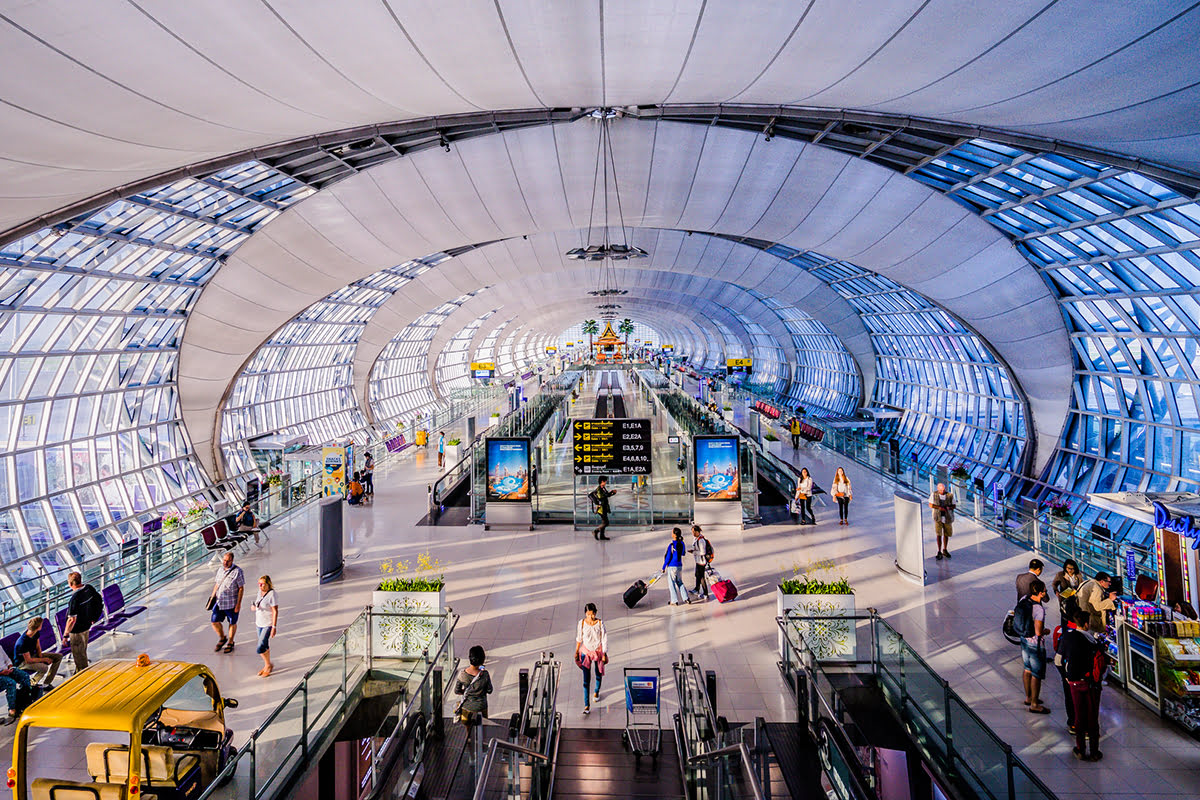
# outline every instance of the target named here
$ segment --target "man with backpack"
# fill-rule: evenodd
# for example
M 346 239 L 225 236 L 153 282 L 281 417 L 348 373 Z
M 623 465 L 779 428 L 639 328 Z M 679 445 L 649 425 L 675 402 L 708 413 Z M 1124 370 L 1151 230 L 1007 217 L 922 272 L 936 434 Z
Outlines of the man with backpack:
M 69 644 L 76 668 L 76 672 L 86 669 L 88 665 L 87 646 L 89 629 L 103 618 L 103 602 L 99 593 L 89 584 L 83 584 L 80 572 L 71 572 L 68 576 L 68 584 L 73 593 L 68 606 L 68 616 L 63 632 L 63 644 Z
M 1032 714 L 1047 714 L 1051 711 L 1040 701 L 1040 690 L 1046 674 L 1046 654 L 1043 638 L 1048 632 L 1045 628 L 1045 609 L 1043 604 L 1047 597 L 1046 585 L 1039 579 L 1035 579 L 1030 586 L 1030 595 L 1018 601 L 1014 610 L 1013 628 L 1021 637 L 1023 671 L 1024 703 Z
M 707 601 L 708 597 L 708 589 L 706 573 L 715 556 L 714 550 L 711 544 L 703 534 L 701 528 L 698 524 L 692 524 L 692 531 L 694 538 L 693 546 L 689 550 L 694 555 L 695 567 L 695 583 L 694 592 L 700 602 Z
M 1075 712 L 1075 729 L 1076 745 L 1072 752 L 1077 759 L 1090 762 L 1099 761 L 1103 756 L 1098 747 L 1100 694 L 1109 666 L 1109 658 L 1104 640 L 1088 631 L 1090 619 L 1088 612 L 1076 609 L 1075 616 L 1076 627 L 1064 632 L 1059 644 L 1059 654 Z

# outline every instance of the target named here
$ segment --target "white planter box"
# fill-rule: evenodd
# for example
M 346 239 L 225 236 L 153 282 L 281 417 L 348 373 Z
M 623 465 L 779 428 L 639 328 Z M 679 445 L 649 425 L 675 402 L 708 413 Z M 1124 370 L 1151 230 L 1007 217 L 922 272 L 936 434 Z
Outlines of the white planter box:
M 372 606 L 375 613 L 372 617 L 371 650 L 374 657 L 418 658 L 436 636 L 442 620 L 438 617 L 395 617 L 382 615 L 383 612 L 393 613 L 442 615 L 445 610 L 445 587 L 437 592 L 377 591 L 372 592 Z
M 763 441 L 764 449 L 769 453 L 778 457 L 782 458 L 782 441 L 777 439 L 773 441 L 765 439 Z
M 841 623 L 834 620 L 823 620 L 799 624 L 799 630 L 805 642 L 819 659 L 838 659 L 855 660 L 857 656 L 857 640 L 854 620 Z M 855 595 L 785 594 L 777 585 L 777 616 L 783 616 L 788 610 L 797 609 L 799 614 L 813 616 L 853 616 L 856 612 Z M 780 656 L 784 658 L 784 633 L 780 631 L 778 637 Z
M 734 413 L 732 409 L 727 410 L 722 409 L 722 414 L 723 418 L 728 421 L 733 421 L 734 417 Z
M 457 463 L 461 457 L 460 452 L 460 445 L 455 445 L 447 444 L 445 447 L 445 467 L 447 468 L 451 467 Z

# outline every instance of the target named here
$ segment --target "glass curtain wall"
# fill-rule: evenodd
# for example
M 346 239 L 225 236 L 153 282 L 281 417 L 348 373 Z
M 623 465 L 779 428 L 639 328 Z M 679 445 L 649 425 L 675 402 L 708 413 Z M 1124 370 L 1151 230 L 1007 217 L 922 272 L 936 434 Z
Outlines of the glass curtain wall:
M 856 309 L 870 333 L 877 354 L 876 381 L 873 402 L 904 409 L 904 415 L 892 435 L 901 441 L 901 455 L 927 465 L 962 464 L 973 476 L 1008 487 L 1023 478 L 1023 459 L 1027 438 L 1023 403 L 1004 368 L 983 342 L 949 314 L 916 293 L 884 277 L 846 262 L 776 244 L 769 251 L 802 267 L 827 283 Z
M 204 177 L 178 180 L 109 204 L 96 211 L 0 245 L 0 564 L 0 591 L 14 600 L 64 578 L 64 573 L 84 558 L 109 550 L 140 535 L 142 521 L 166 512 L 182 512 L 203 501 L 208 479 L 192 456 L 181 421 L 176 382 L 178 347 L 187 315 L 223 258 L 283 210 L 314 191 L 259 162 L 250 161 Z
M 1072 340 L 1075 363 L 1074 393 L 1064 436 L 1047 468 L 1027 493 L 1040 501 L 1060 496 L 1071 502 L 1084 525 L 1104 521 L 1117 535 L 1144 545 L 1149 541 L 1150 527 L 1089 508 L 1083 510 L 1087 493 L 1129 490 L 1200 491 L 1200 410 L 1197 399 L 1200 331 L 1200 206 L 1191 198 L 1134 172 L 1057 154 L 1025 150 L 974 139 L 912 171 L 911 176 L 941 191 L 1005 232 L 1056 293 Z

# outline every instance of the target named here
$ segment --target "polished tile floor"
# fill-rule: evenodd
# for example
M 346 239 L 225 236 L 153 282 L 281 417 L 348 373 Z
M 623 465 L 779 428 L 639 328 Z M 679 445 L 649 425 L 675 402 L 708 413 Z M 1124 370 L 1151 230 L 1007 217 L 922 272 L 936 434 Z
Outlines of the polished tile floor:
M 564 662 L 559 704 L 570 726 L 621 727 L 625 721 L 619 676 L 623 666 L 660 667 L 666 677 L 664 725 L 675 708 L 670 666 L 684 652 L 718 674 L 718 711 L 732 719 L 792 720 L 795 710 L 776 669 L 775 584 L 794 567 L 831 559 L 854 583 L 859 608 L 876 607 L 1064 800 L 1088 797 L 1200 797 L 1200 746 L 1118 691 L 1105 690 L 1102 703 L 1104 762 L 1082 765 L 1071 757 L 1058 685 L 1049 685 L 1044 695 L 1053 715 L 1031 716 L 1021 704 L 1019 653 L 1001 638 L 998 624 L 1012 601 L 1012 578 L 1025 567 L 1029 553 L 969 524 L 958 524 L 951 561 L 928 560 L 929 584 L 922 588 L 900 578 L 894 568 L 891 486 L 867 471 L 846 465 L 855 488 L 849 527 L 838 527 L 833 504 L 817 507 L 818 526 L 799 529 L 789 524 L 711 532 L 719 568 L 740 587 L 735 603 L 668 607 L 666 586 L 660 581 L 636 610 L 625 609 L 620 595 L 633 580 L 658 573 L 669 532 L 612 530 L 613 541 L 596 543 L 588 533 L 559 526 L 529 532 L 415 525 L 426 512 L 426 487 L 437 474 L 435 453 L 417 450 L 377 470 L 377 495 L 373 506 L 345 509 L 347 566 L 344 580 L 319 587 L 315 571 L 315 509 L 310 507 L 272 529 L 269 544 L 242 559 L 249 583 L 265 572 L 274 578 L 281 604 L 280 630 L 272 648 L 278 671 L 268 679 L 259 678 L 251 618 L 239 633 L 236 653 L 216 654 L 203 603 L 211 587 L 211 572 L 196 572 L 146 600 L 151 609 L 131 625 L 136 637 L 105 638 L 92 645 L 93 658 L 136 655 L 198 661 L 212 665 L 225 693 L 242 701 L 228 718 L 240 741 L 262 721 L 368 601 L 384 558 L 412 559 L 426 551 L 446 563 L 447 601 L 461 617 L 455 643 L 461 657 L 472 643 L 485 646 L 497 691 L 490 708 L 497 717 L 516 709 L 516 672 L 549 650 Z M 579 673 L 570 666 L 576 622 L 588 600 L 597 603 L 610 635 L 610 674 L 600 703 L 584 718 Z M 837 455 L 818 449 L 789 454 L 826 484 L 839 462 Z M 7 747 L 12 728 L 5 728 L 0 744 Z

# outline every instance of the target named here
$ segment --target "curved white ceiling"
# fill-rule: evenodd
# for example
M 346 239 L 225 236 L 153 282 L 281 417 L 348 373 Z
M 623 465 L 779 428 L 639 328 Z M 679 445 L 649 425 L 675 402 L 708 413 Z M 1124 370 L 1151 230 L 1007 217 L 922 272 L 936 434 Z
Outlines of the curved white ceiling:
M 1127 0 L 895 0 L 771 2 L 764 0 L 643 0 L 628 3 L 477 0 L 438 3 L 398 0 L 285 3 L 262 0 L 138 3 L 127 0 L 41 0 L 5 5 L 0 24 L 0 230 L 158 172 L 255 147 L 357 125 L 481 110 L 706 102 L 862 109 L 999 127 L 1121 152 L 1189 169 L 1200 168 L 1200 51 L 1196 47 L 1200 10 L 1187 1 L 1131 3 Z
M 682 295 L 711 299 L 757 323 L 774 335 L 786 352 L 792 353 L 791 337 L 775 313 L 749 294 L 728 289 L 752 289 L 809 313 L 839 337 L 858 363 L 866 396 L 870 396 L 874 380 L 876 356 L 868 332 L 854 308 L 827 285 L 799 267 L 756 248 L 701 234 L 691 236 L 679 231 L 635 230 L 631 240 L 651 252 L 651 257 L 620 267 L 621 287 L 640 297 L 660 298 Z M 580 233 L 574 231 L 510 239 L 474 249 L 421 274 L 377 309 L 361 334 L 354 361 L 354 387 L 365 407 L 366 385 L 376 359 L 396 333 L 433 308 L 484 286 L 491 287 L 450 316 L 465 324 L 490 308 L 520 307 L 536 327 L 551 333 L 558 332 L 535 318 L 543 293 L 552 289 L 573 292 L 580 318 L 594 316 L 597 300 L 585 293 L 595 287 L 595 267 L 564 259 L 563 254 L 578 242 Z M 620 297 L 615 301 L 628 305 L 631 298 Z
M 1029 401 L 1034 444 L 1043 441 L 1038 461 L 1048 456 L 1064 422 L 1069 400 L 1071 363 L 1063 317 L 1042 278 L 990 224 L 926 186 L 882 167 L 817 146 L 729 129 L 627 119 L 615 122 L 612 135 L 626 221 L 631 227 L 695 230 L 773 241 L 853 262 L 917 290 L 973 327 L 1008 364 Z M 198 455 L 212 468 L 212 438 L 219 403 L 239 369 L 267 336 L 313 302 L 348 283 L 420 255 L 530 234 L 587 227 L 598 129 L 591 118 L 571 124 L 510 131 L 460 142 L 449 152 L 425 150 L 352 176 L 294 206 L 248 240 L 211 279 L 190 315 L 181 348 L 179 383 L 183 415 Z M 433 298 L 466 286 L 453 269 L 424 283 Z M 503 278 L 483 261 L 472 261 L 474 290 Z M 734 245 L 709 243 L 699 262 L 722 263 Z M 752 261 L 733 258 L 745 268 L 737 282 L 753 286 L 763 281 Z

